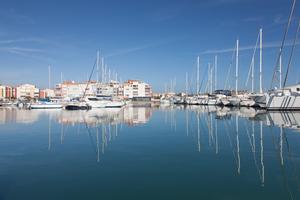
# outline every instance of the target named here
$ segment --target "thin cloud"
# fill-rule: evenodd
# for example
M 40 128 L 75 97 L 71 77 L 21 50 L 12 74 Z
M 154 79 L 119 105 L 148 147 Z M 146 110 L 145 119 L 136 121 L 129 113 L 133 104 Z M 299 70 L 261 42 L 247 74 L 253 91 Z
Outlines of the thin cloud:
M 178 41 L 184 38 L 184 37 L 180 38 L 175 38 L 167 39 L 163 41 L 149 44 L 141 45 L 142 46 L 133 47 L 125 49 L 117 50 L 117 51 L 110 54 L 106 55 L 106 57 L 111 57 L 123 55 L 144 50 L 151 48 L 157 47 L 166 44 L 171 43 L 175 41 Z
M 30 48 L 16 47 L 0 47 L 0 50 L 3 51 L 9 52 L 12 51 L 27 52 L 35 53 L 39 52 L 43 52 L 43 50 Z
M 122 49 L 110 54 L 106 55 L 106 57 L 112 57 L 131 53 L 138 51 L 139 51 L 150 48 L 156 46 L 154 45 L 144 45 L 142 46 L 129 48 L 127 49 Z
M 46 52 L 44 50 L 31 48 L 17 47 L 0 47 L 0 52 L 4 52 L 21 56 L 37 60 L 45 60 L 49 62 L 56 62 L 53 59 L 46 56 L 45 55 Z
M 20 38 L 14 39 L 0 40 L 0 45 L 6 44 L 10 44 L 25 43 L 30 43 L 47 44 L 56 44 L 55 42 L 47 40 L 42 38 L 36 37 L 31 37 L 29 38 Z
M 203 55 L 216 54 L 230 53 L 236 50 L 235 48 L 228 48 L 224 49 L 221 49 L 207 50 L 200 53 L 199 55 Z M 277 42 L 272 42 L 263 44 L 263 48 L 279 48 L 281 46 L 281 42 L 279 41 L 275 41 Z M 252 50 L 255 48 L 255 45 L 251 45 L 247 46 L 243 46 L 239 47 L 239 51 L 243 51 Z M 287 41 L 285 44 L 285 46 L 292 46 L 293 44 L 293 42 L 291 41 Z M 300 45 L 300 42 L 296 42 L 296 45 Z

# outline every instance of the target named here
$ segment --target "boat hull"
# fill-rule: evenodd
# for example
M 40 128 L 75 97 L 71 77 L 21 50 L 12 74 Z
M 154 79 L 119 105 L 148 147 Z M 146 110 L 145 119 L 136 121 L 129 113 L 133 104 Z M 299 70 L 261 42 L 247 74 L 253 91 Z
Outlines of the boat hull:
M 288 95 L 285 95 L 281 96 L 267 96 L 267 104 L 266 106 L 267 110 L 279 111 L 283 110 L 287 110 L 291 111 L 300 110 L 300 96 Z
M 52 104 L 54 105 L 48 104 L 32 104 L 34 105 L 30 105 L 30 109 L 61 109 L 63 106 L 59 104 Z

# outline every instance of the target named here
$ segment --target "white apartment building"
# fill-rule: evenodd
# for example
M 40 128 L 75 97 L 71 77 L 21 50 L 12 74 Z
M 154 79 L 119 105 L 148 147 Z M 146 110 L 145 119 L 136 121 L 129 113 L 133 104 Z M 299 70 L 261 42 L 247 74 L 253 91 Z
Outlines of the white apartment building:
M 23 84 L 16 87 L 16 98 L 39 98 L 39 89 L 34 86 L 36 85 L 28 84 Z
M 97 90 L 97 83 L 94 81 L 90 81 L 87 87 L 87 82 L 85 83 L 77 83 L 74 81 L 66 81 L 62 83 L 56 85 L 55 91 L 55 95 L 58 97 L 67 98 L 75 98 L 82 97 L 84 93 L 85 89 L 86 91 L 86 95 L 95 95 Z
M 116 81 L 112 81 L 106 84 L 96 83 L 95 81 L 91 81 L 88 86 L 88 88 L 86 83 L 77 83 L 73 81 L 68 81 L 58 84 L 55 89 L 55 96 L 63 98 L 75 98 L 82 97 L 86 88 L 87 88 L 86 95 L 97 95 L 106 96 L 123 97 L 129 99 L 136 97 L 152 97 L 152 90 L 150 85 L 141 81 L 135 80 L 130 80 L 122 84 Z
M 120 91 L 122 87 L 119 83 L 120 82 L 112 81 L 110 83 L 106 84 L 99 84 L 98 88 L 97 89 L 97 95 L 106 96 L 123 96 L 123 94 L 120 95 Z
M 123 95 L 125 98 L 142 97 L 151 97 L 152 95 L 152 89 L 150 85 L 141 81 L 135 80 L 128 80 L 128 81 L 124 83 L 123 88 Z

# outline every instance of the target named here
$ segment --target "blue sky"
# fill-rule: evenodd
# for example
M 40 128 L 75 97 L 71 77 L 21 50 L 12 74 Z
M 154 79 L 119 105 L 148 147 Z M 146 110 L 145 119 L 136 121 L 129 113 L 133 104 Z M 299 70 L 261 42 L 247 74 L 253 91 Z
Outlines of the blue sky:
M 162 0 L 144 1 L 140 0 L 80 1 L 18 1 L 12 0 L 6 1 L 0 0 L 0 83 L 5 84 L 33 83 L 41 87 L 46 87 L 48 83 L 48 65 L 52 65 L 52 85 L 60 81 L 61 71 L 65 80 L 81 81 L 86 79 L 91 70 L 98 48 L 105 58 L 107 65 L 121 76 L 122 80 L 131 79 L 140 79 L 152 84 L 155 91 L 163 91 L 165 87 L 172 80 L 176 79 L 176 91 L 185 90 L 185 72 L 189 73 L 191 85 L 194 87 L 196 71 L 196 58 L 199 54 L 201 60 L 200 77 L 208 77 L 203 74 L 209 62 L 213 63 L 214 56 L 218 54 L 218 88 L 221 88 L 224 84 L 236 39 L 240 40 L 240 81 L 241 88 L 245 88 L 245 82 L 259 28 L 262 27 L 264 32 L 264 88 L 268 89 L 271 83 L 271 79 L 280 43 L 290 10 L 291 0 L 200 0 Z M 288 83 L 295 83 L 300 76 L 299 65 L 299 49 L 297 45 L 295 52 Z M 291 43 L 294 37 L 300 10 L 298 3 L 286 43 Z M 287 47 L 283 58 L 285 68 L 288 58 L 290 47 Z M 258 72 L 258 62 L 256 62 L 256 72 Z

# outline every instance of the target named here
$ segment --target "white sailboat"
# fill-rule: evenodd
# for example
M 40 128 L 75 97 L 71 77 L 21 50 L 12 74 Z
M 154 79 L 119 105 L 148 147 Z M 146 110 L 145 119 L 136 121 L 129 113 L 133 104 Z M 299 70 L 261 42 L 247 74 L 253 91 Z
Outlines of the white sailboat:
M 30 104 L 29 105 L 29 109 L 60 109 L 64 106 L 62 104 L 48 101 L 37 101 L 37 102 Z M 48 69 L 48 86 L 50 90 L 51 87 L 51 77 L 50 79 L 51 73 L 51 67 L 49 64 Z
M 117 108 L 122 107 L 126 104 L 125 103 L 124 101 L 120 101 L 112 100 L 110 97 L 109 99 L 101 97 L 95 96 L 86 96 L 85 98 L 85 102 L 92 108 L 112 108 L 116 107 Z
M 235 80 L 235 96 L 233 96 L 227 99 L 227 100 L 229 103 L 228 105 L 232 106 L 236 106 L 235 107 L 240 105 L 240 101 L 241 101 L 240 97 L 238 95 L 238 82 L 239 66 L 239 40 L 237 40 L 236 43 L 236 63 Z M 226 103 L 228 102 L 223 102 Z
M 285 86 L 289 72 L 291 62 L 294 51 L 296 44 L 300 27 L 300 20 L 298 24 L 298 25 L 291 52 L 283 85 L 284 86 L 280 89 L 276 89 L 266 94 L 266 106 L 267 110 L 300 110 L 300 84 L 287 87 Z M 282 52 L 284 45 L 286 33 L 288 32 L 293 15 L 295 6 L 296 0 L 294 0 L 293 3 L 287 26 L 282 42 L 276 64 L 280 63 L 280 81 L 281 79 L 281 60 Z M 275 76 L 276 71 L 276 67 L 274 73 Z M 274 81 L 274 77 L 273 75 L 273 79 Z M 281 85 L 281 80 L 280 83 Z

